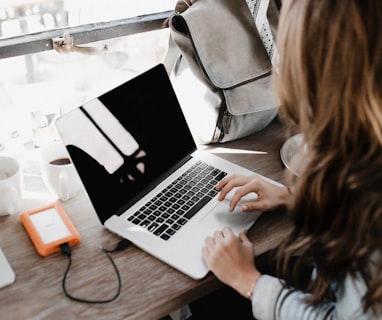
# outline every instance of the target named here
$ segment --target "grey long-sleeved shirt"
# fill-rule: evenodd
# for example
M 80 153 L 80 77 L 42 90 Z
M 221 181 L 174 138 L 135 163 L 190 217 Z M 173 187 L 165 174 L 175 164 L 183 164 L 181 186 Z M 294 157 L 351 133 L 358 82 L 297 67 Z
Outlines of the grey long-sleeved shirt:
M 280 279 L 266 275 L 262 275 L 256 284 L 253 294 L 252 304 L 253 314 L 256 319 L 263 320 L 273 319 L 288 320 L 312 319 L 316 320 L 323 319 L 343 319 L 350 320 L 355 319 L 359 320 L 370 319 L 376 319 L 376 317 L 371 311 L 364 313 L 362 307 L 362 298 L 366 291 L 366 286 L 361 277 L 353 278 L 349 275 L 345 281 L 343 290 L 335 292 L 337 301 L 335 302 L 329 302 L 316 307 L 307 304 L 302 300 L 307 295 L 299 291 L 292 291 L 284 287 Z

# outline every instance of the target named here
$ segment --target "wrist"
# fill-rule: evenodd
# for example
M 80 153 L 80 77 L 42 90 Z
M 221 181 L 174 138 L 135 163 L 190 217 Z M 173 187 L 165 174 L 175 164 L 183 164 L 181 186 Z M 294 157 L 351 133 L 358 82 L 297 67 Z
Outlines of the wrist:
M 294 187 L 289 186 L 285 186 L 284 189 L 283 195 L 282 196 L 283 200 L 286 205 L 289 203 L 291 197 L 293 196 L 294 192 Z
M 242 285 L 238 286 L 241 289 L 237 290 L 241 295 L 250 300 L 252 300 L 254 290 L 257 282 L 261 275 L 261 273 L 257 272 L 256 273 L 256 274 L 250 276 L 245 279 L 243 279 L 243 281 Z

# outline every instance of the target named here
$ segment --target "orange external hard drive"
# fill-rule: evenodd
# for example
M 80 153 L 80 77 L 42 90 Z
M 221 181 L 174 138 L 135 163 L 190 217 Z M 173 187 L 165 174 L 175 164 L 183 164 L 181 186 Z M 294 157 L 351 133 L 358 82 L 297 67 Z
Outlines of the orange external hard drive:
M 60 245 L 66 243 L 71 247 L 77 245 L 80 241 L 81 237 L 68 216 L 59 202 L 56 202 L 49 205 L 36 209 L 21 213 L 20 218 L 38 253 L 43 257 L 56 252 L 61 251 Z

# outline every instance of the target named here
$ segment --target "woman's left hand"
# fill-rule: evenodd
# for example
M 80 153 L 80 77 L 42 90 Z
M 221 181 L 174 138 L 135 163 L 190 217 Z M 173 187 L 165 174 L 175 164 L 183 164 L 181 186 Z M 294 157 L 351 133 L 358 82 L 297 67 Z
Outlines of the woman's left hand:
M 205 245 L 202 250 L 203 256 L 209 268 L 217 277 L 221 281 L 234 289 L 244 296 L 248 298 L 257 280 L 261 274 L 257 269 L 254 262 L 254 249 L 253 245 L 246 235 L 246 231 L 242 231 L 237 237 L 233 232 L 231 228 L 225 227 L 223 230 L 215 232 L 213 237 L 207 237 L 205 240 Z

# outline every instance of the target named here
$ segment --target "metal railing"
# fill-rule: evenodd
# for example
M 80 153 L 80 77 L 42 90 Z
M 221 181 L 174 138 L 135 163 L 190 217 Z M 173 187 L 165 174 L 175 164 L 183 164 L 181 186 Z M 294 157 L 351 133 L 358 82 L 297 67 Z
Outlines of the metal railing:
M 72 41 L 71 45 L 77 47 L 81 45 L 113 38 L 161 29 L 165 27 L 164 22 L 172 13 L 172 11 L 166 11 L 164 12 L 150 14 L 107 22 L 94 23 L 73 27 L 63 28 L 24 35 L 16 36 L 4 39 L 0 39 L 0 59 L 29 54 L 50 50 L 54 50 L 57 43 L 61 38 L 63 42 L 66 35 L 70 35 Z

